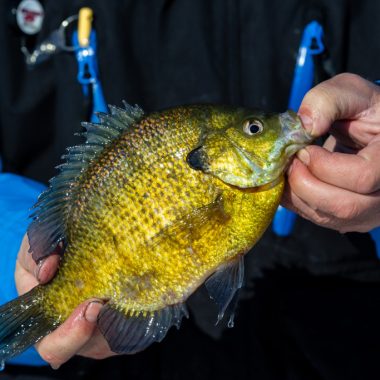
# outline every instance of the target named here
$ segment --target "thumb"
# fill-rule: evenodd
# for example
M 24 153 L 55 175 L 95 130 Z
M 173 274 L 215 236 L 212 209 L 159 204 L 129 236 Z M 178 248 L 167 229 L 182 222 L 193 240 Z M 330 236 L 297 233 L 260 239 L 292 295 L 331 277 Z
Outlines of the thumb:
M 333 122 L 338 120 L 357 119 L 370 110 L 374 104 L 374 97 L 379 97 L 379 90 L 376 85 L 354 74 L 346 73 L 335 76 L 331 79 L 321 83 L 313 88 L 305 95 L 298 112 L 304 127 L 313 137 L 318 137 L 328 132 Z
M 54 276 L 58 268 L 60 261 L 60 255 L 57 247 L 57 250 L 53 252 L 48 256 L 37 263 L 33 260 L 32 256 L 29 251 L 29 241 L 27 235 L 25 235 L 22 242 L 18 255 L 18 262 L 23 269 L 33 275 L 39 283 L 46 283 L 51 280 Z

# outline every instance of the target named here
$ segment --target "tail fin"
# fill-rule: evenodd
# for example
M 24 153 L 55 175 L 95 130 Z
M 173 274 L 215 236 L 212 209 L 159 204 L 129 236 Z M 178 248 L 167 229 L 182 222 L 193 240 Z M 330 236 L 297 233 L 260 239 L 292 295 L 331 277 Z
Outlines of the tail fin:
M 39 285 L 27 293 L 15 299 L 0 307 L 0 363 L 3 363 L 10 358 L 19 354 L 37 342 L 55 328 L 56 324 L 52 319 L 45 317 L 42 307 L 42 290 Z

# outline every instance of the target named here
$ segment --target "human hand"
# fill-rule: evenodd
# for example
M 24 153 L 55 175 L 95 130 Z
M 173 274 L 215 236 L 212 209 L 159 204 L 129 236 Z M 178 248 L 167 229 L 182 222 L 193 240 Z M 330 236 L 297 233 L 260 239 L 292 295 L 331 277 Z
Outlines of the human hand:
M 314 223 L 343 232 L 355 231 L 366 232 L 380 225 L 380 91 L 379 87 L 354 74 L 341 74 L 314 87 L 305 96 L 299 110 L 303 125 L 315 138 L 330 133 L 323 147 L 312 145 L 300 151 L 288 171 L 288 183 L 283 200 L 284 206 L 296 212 Z
M 96 359 L 100 359 L 115 355 L 111 350 L 97 327 L 96 323 L 98 314 L 102 306 L 102 301 L 96 299 L 88 300 L 81 304 L 72 312 L 71 316 L 54 331 L 42 339 L 36 344 L 36 348 L 42 358 L 50 364 L 55 369 L 56 369 L 76 354 Z M 43 260 L 37 265 L 29 252 L 29 242 L 27 236 L 25 236 L 21 245 L 16 264 L 15 276 L 16 286 L 19 294 L 24 294 L 36 285 L 46 283 L 52 279 L 59 265 L 60 259 L 58 252 L 52 254 Z

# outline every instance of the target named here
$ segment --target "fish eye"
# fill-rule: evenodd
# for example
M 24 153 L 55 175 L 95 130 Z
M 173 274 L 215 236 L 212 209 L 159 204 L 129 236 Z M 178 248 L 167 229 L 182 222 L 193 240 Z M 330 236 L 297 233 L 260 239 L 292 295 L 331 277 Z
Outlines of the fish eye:
M 263 129 L 263 124 L 258 120 L 247 120 L 246 122 L 245 120 L 243 127 L 243 131 L 248 135 L 255 135 L 261 133 Z

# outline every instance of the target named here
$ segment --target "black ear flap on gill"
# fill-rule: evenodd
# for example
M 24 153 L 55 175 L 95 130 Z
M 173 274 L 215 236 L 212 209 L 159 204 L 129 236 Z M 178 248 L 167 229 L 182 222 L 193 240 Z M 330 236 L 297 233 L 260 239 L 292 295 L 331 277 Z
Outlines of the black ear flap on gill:
M 191 151 L 187 156 L 186 160 L 189 165 L 192 169 L 205 171 L 206 170 L 208 166 L 207 161 L 207 156 L 202 146 L 199 147 Z

